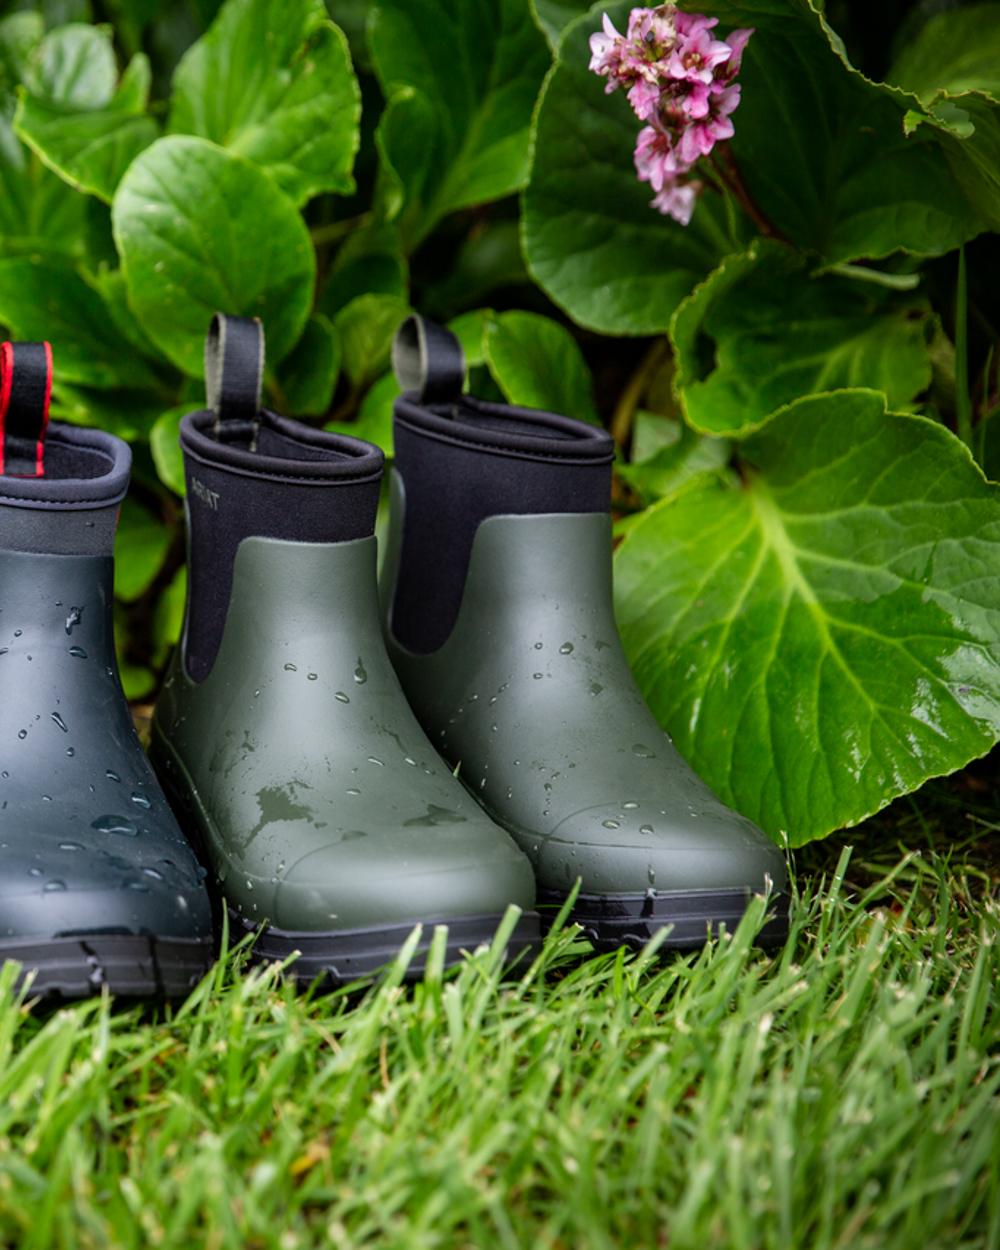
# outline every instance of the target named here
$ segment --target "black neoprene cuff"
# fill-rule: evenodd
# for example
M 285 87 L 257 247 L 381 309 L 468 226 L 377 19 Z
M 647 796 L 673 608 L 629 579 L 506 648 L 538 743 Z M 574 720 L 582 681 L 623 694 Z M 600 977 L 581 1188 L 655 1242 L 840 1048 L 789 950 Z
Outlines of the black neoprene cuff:
M 41 477 L 0 476 L 0 503 L 15 507 L 46 510 L 87 510 L 118 505 L 124 497 L 128 487 L 131 464 L 131 451 L 126 443 L 112 435 L 93 429 L 53 422 L 48 425 L 45 459 L 45 475 Z
M 602 429 L 560 414 L 482 401 L 470 396 L 462 396 L 452 402 L 429 405 L 418 402 L 412 394 L 402 394 L 396 401 L 394 408 L 396 430 L 403 428 L 449 445 L 510 458 L 579 466 L 612 465 L 614 458 L 614 444 L 609 434 Z
M 426 654 L 439 648 L 448 638 L 459 609 L 474 538 L 480 524 L 491 516 L 607 512 L 610 502 L 614 442 L 604 430 L 563 415 L 482 401 L 463 395 L 444 402 L 422 403 L 412 391 L 397 398 L 394 411 L 395 466 L 403 481 L 405 504 L 400 562 L 391 615 L 392 631 L 399 642 L 413 652 Z
M 240 543 L 251 536 L 294 542 L 335 543 L 373 535 L 384 461 L 381 450 L 358 439 L 314 429 L 263 409 L 254 420 L 226 420 L 214 434 L 216 415 L 208 410 L 187 415 L 180 424 L 187 488 L 189 587 L 184 653 L 186 669 L 193 680 L 201 680 L 210 672 L 220 645 L 231 592 L 234 563 Z

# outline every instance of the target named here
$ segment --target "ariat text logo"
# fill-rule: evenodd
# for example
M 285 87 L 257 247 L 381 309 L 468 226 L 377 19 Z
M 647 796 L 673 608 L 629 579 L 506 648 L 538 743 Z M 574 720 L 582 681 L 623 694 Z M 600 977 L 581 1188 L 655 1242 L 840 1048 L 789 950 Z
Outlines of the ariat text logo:
M 197 478 L 192 477 L 191 484 L 193 493 L 213 510 L 218 510 L 218 504 L 219 496 L 218 492 L 212 491 Z

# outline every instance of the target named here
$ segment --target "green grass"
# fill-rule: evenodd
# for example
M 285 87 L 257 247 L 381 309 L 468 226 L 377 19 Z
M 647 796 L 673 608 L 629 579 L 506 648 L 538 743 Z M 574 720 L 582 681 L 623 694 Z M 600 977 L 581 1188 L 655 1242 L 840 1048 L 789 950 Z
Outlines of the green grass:
M 116 1009 L 104 998 L 41 1015 L 17 1000 L 9 967 L 0 977 L 0 1245 L 14 1247 L 455 1247 L 780 1248 L 968 1248 L 1000 1247 L 1000 1026 L 994 994 L 1000 968 L 995 839 L 978 827 L 968 845 L 942 853 L 917 808 L 901 807 L 888 825 L 873 825 L 850 860 L 833 847 L 809 848 L 798 864 L 803 887 L 788 948 L 768 958 L 750 945 L 756 916 L 696 956 L 661 961 L 652 955 L 592 957 L 570 931 L 558 934 L 520 980 L 502 981 L 496 951 L 477 953 L 459 972 L 402 988 L 402 964 L 366 992 L 296 995 L 274 970 L 248 971 L 238 951 L 173 1014 Z M 899 839 L 925 849 L 902 854 Z

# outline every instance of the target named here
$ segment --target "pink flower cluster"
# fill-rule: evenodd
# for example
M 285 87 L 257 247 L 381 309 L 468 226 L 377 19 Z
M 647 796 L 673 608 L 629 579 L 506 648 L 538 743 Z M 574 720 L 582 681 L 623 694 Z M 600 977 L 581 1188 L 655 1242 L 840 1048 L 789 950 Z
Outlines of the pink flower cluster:
M 679 11 L 672 3 L 652 8 L 633 8 L 625 36 L 619 33 L 605 14 L 602 31 L 590 36 L 590 70 L 607 78 L 608 93 L 622 86 L 637 117 L 647 123 L 638 135 L 634 157 L 638 178 L 649 183 L 656 193 L 651 205 L 687 226 L 703 183 L 691 174 L 696 161 L 711 152 L 715 144 L 734 135 L 731 116 L 740 101 L 740 86 L 735 82 L 752 29 L 734 30 L 725 41 L 713 38 L 711 32 L 719 19 Z

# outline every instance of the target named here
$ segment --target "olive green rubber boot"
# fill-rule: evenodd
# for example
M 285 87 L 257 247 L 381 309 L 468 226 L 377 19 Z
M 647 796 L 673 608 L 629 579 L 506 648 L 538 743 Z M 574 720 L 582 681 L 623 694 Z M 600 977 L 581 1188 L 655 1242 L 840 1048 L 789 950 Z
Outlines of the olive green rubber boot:
M 785 857 L 752 823 L 724 806 L 684 761 L 650 712 L 636 687 L 623 652 L 613 615 L 610 502 L 612 442 L 602 430 L 562 416 L 487 403 L 460 394 L 465 369 L 457 341 L 446 331 L 414 318 L 401 329 L 394 356 L 403 394 L 396 402 L 390 534 L 383 576 L 384 624 L 391 656 L 411 704 L 432 741 L 491 818 L 509 830 L 535 866 L 540 904 L 554 909 L 581 879 L 573 916 L 599 948 L 640 943 L 670 925 L 669 947 L 696 946 L 723 923 L 732 931 L 754 893 L 775 891 L 774 913 L 760 935 L 765 944 L 782 940 L 787 930 Z
M 298 979 L 343 981 L 371 973 L 391 961 L 417 922 L 426 926 L 419 950 L 427 950 L 434 924 L 448 925 L 446 963 L 492 938 L 509 904 L 525 909 L 507 948 L 515 959 L 538 941 L 532 868 L 507 833 L 490 821 L 437 756 L 409 708 L 383 646 L 378 611 L 374 522 L 382 470 L 382 452 L 365 442 L 312 429 L 258 408 L 261 332 L 254 322 L 219 318 L 209 352 L 210 409 L 184 418 L 181 431 L 188 485 L 190 576 L 186 629 L 155 711 L 152 751 L 163 783 L 202 853 L 237 934 L 264 926 L 254 950 L 267 959 L 302 952 L 292 968 Z
M 201 870 L 160 789 L 137 736 L 119 680 L 113 635 L 113 545 L 118 508 L 128 486 L 131 457 L 127 444 L 101 431 L 47 422 L 50 355 L 43 344 L 4 344 L 0 351 L 0 962 L 16 961 L 33 997 L 78 998 L 107 989 L 120 996 L 161 998 L 183 996 L 210 967 L 214 951 L 211 910 Z

